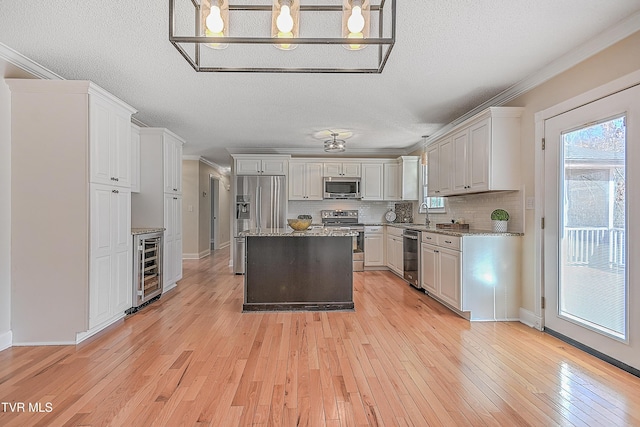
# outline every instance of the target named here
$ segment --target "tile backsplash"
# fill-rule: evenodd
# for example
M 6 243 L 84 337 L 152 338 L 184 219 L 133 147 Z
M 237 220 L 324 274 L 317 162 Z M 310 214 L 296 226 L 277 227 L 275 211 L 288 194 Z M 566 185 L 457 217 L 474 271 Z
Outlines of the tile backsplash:
M 461 219 L 470 225 L 470 228 L 478 230 L 492 230 L 492 223 L 490 217 L 492 211 L 499 208 L 505 210 L 509 213 L 508 232 L 524 232 L 524 207 L 523 192 L 519 191 L 502 191 L 500 192 L 482 193 L 451 197 L 446 198 L 445 205 L 447 213 L 439 214 L 430 213 L 429 216 L 431 223 L 445 223 Z M 416 222 L 424 222 L 425 215 L 415 213 Z
M 312 216 L 313 223 L 321 224 L 320 211 L 334 209 L 355 210 L 359 210 L 359 221 L 363 223 L 386 223 L 384 217 L 387 211 L 394 208 L 395 202 L 382 202 L 354 200 L 324 200 L 322 201 L 289 201 L 288 208 L 288 218 L 295 218 L 301 214 L 307 214 Z
M 447 223 L 453 220 L 463 219 L 472 229 L 481 230 L 492 230 L 492 225 L 490 217 L 492 210 L 499 208 L 504 209 L 511 215 L 508 224 L 508 232 L 524 232 L 524 203 L 521 191 L 504 191 L 498 192 L 474 194 L 447 198 L 445 204 L 447 213 L 439 214 L 428 214 L 432 223 Z M 382 202 L 354 200 L 325 200 L 321 201 L 288 201 L 288 218 L 295 218 L 301 214 L 311 215 L 314 223 L 321 224 L 320 210 L 345 209 L 358 210 L 360 223 L 387 223 L 384 217 L 387 211 L 394 210 L 397 216 L 396 222 L 403 222 L 404 218 L 410 217 L 410 222 L 423 223 L 425 216 L 417 213 L 418 207 L 418 202 Z

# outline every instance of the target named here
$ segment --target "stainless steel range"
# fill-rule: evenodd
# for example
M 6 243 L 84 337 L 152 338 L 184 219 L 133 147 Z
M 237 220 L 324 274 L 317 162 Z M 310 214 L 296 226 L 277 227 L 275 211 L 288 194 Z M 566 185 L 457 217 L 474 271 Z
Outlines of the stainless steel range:
M 357 210 L 321 210 L 321 220 L 325 228 L 336 228 L 347 229 L 358 232 L 358 235 L 353 237 L 353 271 L 364 271 L 364 225 L 359 222 Z

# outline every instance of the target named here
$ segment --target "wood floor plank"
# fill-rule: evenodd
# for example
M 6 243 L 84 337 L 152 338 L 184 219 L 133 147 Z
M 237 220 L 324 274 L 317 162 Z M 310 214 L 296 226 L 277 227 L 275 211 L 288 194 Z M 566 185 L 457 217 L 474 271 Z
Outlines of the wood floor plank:
M 0 406 L 0 426 L 245 426 L 461 426 L 563 426 L 640 425 L 640 379 L 545 334 L 516 322 L 470 323 L 387 271 L 354 272 L 354 312 L 298 312 L 242 313 L 243 279 L 229 269 L 228 249 L 202 259 L 184 261 L 183 281 L 158 301 L 77 346 L 15 347 L 0 352 L 0 402 L 52 403 L 52 412 L 13 412 Z

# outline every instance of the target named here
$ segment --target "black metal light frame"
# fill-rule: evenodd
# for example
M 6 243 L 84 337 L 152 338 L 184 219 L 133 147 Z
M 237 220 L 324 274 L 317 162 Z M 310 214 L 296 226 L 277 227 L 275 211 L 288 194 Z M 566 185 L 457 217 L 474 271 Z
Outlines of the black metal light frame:
M 370 12 L 378 14 L 378 38 L 358 39 L 357 44 L 378 46 L 378 59 L 376 67 L 352 68 L 333 67 L 329 68 L 305 67 L 219 67 L 202 66 L 200 59 L 200 49 L 202 44 L 216 43 L 233 45 L 238 44 L 246 44 L 273 45 L 275 40 L 271 37 L 210 37 L 197 35 L 199 27 L 200 5 L 194 0 L 190 0 L 194 7 L 196 35 L 190 36 L 175 36 L 175 0 L 169 0 L 169 40 L 196 72 L 200 72 L 301 73 L 382 73 L 395 43 L 396 31 L 396 0 L 382 0 L 379 5 L 370 5 Z M 355 40 L 346 38 L 277 38 L 277 44 L 318 45 L 334 45 L 338 46 L 353 44 Z M 337 12 L 342 13 L 342 6 L 328 5 L 300 5 L 301 17 L 304 12 Z M 271 11 L 272 7 L 268 5 L 230 5 L 228 11 L 263 12 Z M 391 2 L 390 37 L 382 37 L 383 31 L 385 5 L 387 1 Z M 180 44 L 195 44 L 195 53 L 193 58 Z

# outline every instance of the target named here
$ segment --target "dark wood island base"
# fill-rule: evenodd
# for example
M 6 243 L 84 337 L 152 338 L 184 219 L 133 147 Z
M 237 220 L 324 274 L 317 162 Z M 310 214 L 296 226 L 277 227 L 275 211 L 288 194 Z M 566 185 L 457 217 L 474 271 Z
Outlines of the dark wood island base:
M 277 235 L 246 235 L 246 258 L 245 289 L 243 311 L 287 311 L 354 310 L 353 291 L 352 236 L 301 234 L 288 233 Z

